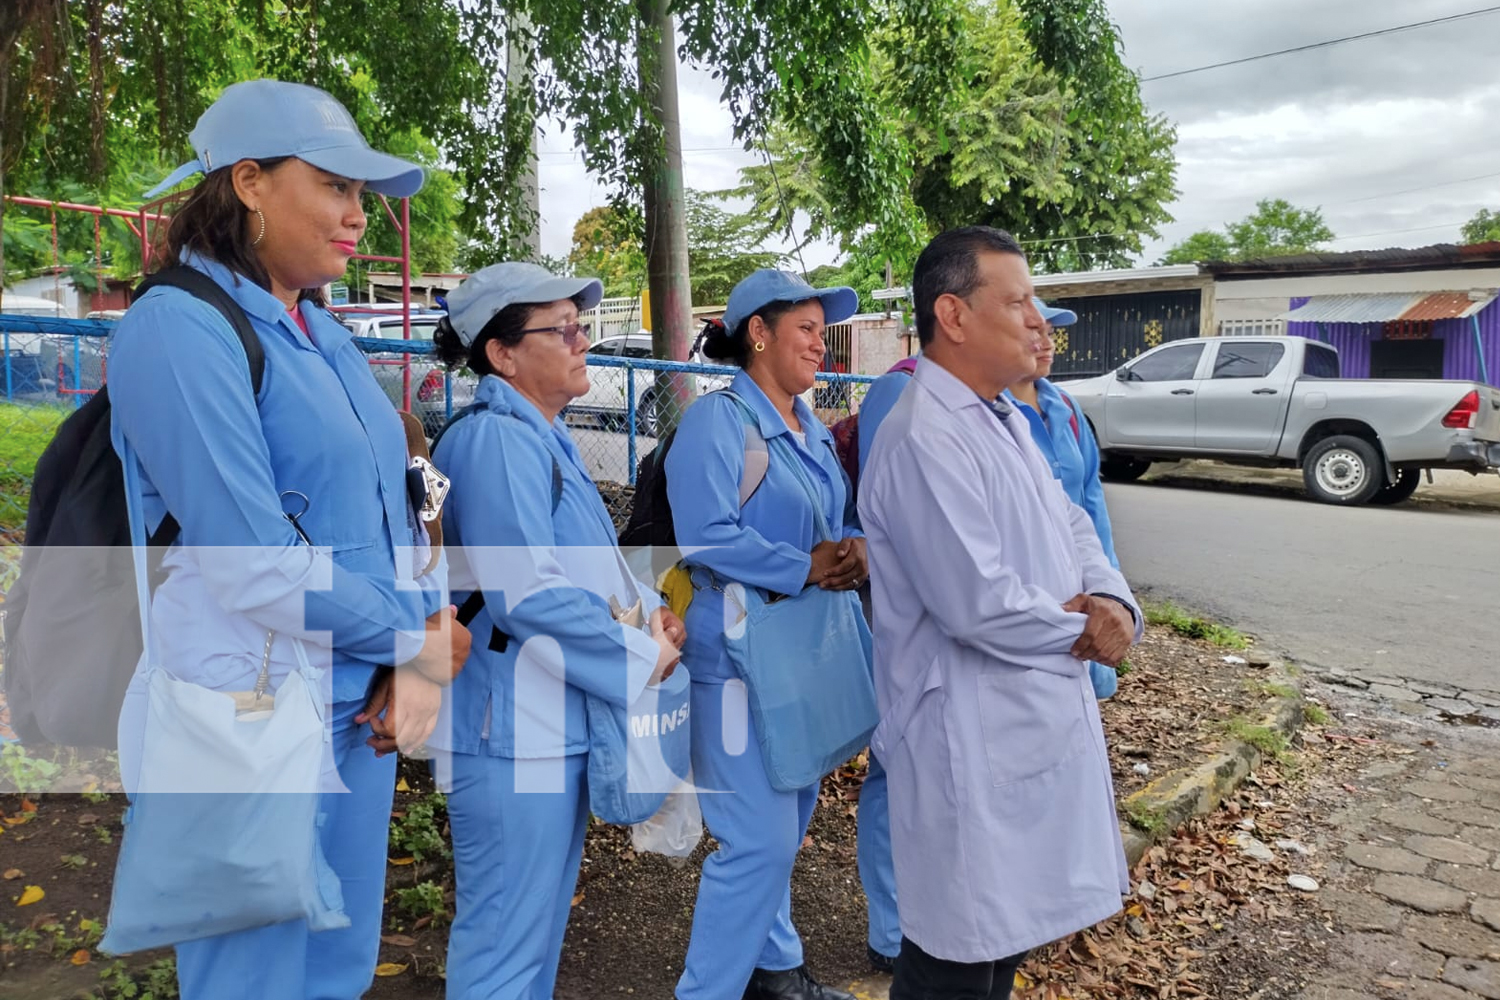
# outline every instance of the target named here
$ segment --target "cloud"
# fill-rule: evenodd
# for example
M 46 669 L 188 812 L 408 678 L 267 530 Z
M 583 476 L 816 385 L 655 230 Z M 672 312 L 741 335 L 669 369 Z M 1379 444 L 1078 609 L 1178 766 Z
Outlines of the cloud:
M 1338 236 L 1335 250 L 1457 240 L 1459 226 L 1482 207 L 1500 204 L 1500 141 L 1492 127 L 1500 108 L 1500 76 L 1494 69 L 1492 40 L 1500 34 L 1500 14 L 1493 14 L 1142 84 L 1147 104 L 1179 124 L 1179 199 L 1171 208 L 1177 220 L 1147 252 L 1148 262 L 1191 232 L 1240 219 L 1262 198 L 1283 197 L 1302 207 L 1319 207 Z M 1312 4 L 1283 0 L 1222 0 L 1213 4 L 1166 0 L 1115 0 L 1110 9 L 1121 29 L 1127 61 L 1145 77 L 1476 9 L 1475 0 L 1431 0 L 1398 3 L 1325 0 Z
M 1143 263 L 1154 261 L 1172 244 L 1200 229 L 1216 229 L 1250 213 L 1258 199 L 1282 197 L 1302 207 L 1319 207 L 1339 238 L 1335 250 L 1457 241 L 1459 225 L 1483 207 L 1500 208 L 1500 78 L 1493 43 L 1500 35 L 1500 14 L 1491 14 L 1142 85 L 1147 105 L 1179 124 L 1179 199 L 1169 208 L 1177 220 L 1163 228 L 1162 239 L 1148 246 Z M 1126 62 L 1147 77 L 1472 10 L 1485 5 L 1476 0 L 1111 0 L 1110 12 L 1122 32 Z M 679 66 L 686 184 L 705 191 L 733 186 L 739 168 L 759 158 L 736 147 L 729 110 L 718 102 L 718 86 L 705 71 Z M 607 200 L 608 191 L 588 178 L 567 137 L 552 130 L 543 145 L 541 174 L 544 253 L 565 256 L 577 216 Z M 820 243 L 803 254 L 809 268 L 835 259 L 836 249 Z

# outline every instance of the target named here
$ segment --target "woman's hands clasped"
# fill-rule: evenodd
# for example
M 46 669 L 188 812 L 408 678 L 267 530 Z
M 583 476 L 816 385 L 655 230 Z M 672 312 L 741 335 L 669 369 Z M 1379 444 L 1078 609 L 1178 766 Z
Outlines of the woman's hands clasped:
M 854 590 L 863 584 L 869 575 L 865 539 L 860 536 L 836 541 L 824 541 L 811 550 L 812 563 L 807 580 L 808 585 L 815 584 L 826 590 Z

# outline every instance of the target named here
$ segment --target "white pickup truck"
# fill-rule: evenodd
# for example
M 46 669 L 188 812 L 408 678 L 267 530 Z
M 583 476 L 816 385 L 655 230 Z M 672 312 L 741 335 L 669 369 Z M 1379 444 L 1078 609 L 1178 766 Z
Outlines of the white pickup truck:
M 1059 382 L 1077 401 L 1098 437 L 1105 479 L 1134 480 L 1154 462 L 1204 458 L 1245 465 L 1302 468 L 1307 493 L 1316 500 L 1336 504 L 1398 504 L 1417 488 L 1423 469 L 1450 468 L 1489 473 L 1500 467 L 1500 390 L 1475 381 L 1341 379 L 1338 353 L 1329 345 L 1301 337 L 1213 337 L 1174 341 L 1147 352 L 1113 372 L 1084 381 Z

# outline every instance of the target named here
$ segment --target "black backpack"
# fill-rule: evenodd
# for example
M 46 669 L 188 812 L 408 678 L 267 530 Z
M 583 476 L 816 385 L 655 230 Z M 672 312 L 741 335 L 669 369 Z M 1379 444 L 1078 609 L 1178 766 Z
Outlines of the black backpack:
M 654 550 L 652 569 L 653 579 L 670 566 L 675 558 L 676 540 L 664 464 L 677 432 L 675 428 L 660 440 L 655 448 L 642 457 L 638 464 L 630 518 L 619 534 L 619 546 L 626 550 L 651 546 Z M 739 488 L 739 499 L 741 508 L 756 491 L 765 478 L 769 459 L 766 443 L 756 425 L 746 422 L 745 456 Z
M 36 464 L 19 575 L 2 604 L 4 627 L 3 684 L 11 725 L 22 742 L 114 749 L 120 709 L 142 649 L 123 470 L 111 443 L 111 407 L 105 386 L 63 422 Z M 135 290 L 136 298 L 157 285 L 179 288 L 215 307 L 234 329 L 244 349 L 255 394 L 259 394 L 265 367 L 263 347 L 243 311 L 217 283 L 195 269 L 179 264 L 152 275 Z M 180 526 L 169 513 L 148 540 L 157 569 L 162 550 L 177 538 Z

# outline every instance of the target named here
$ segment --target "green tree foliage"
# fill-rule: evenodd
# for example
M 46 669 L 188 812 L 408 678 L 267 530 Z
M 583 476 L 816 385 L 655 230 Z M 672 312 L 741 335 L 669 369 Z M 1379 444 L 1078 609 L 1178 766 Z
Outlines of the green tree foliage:
M 913 165 L 908 194 L 922 235 L 962 224 L 983 223 L 1007 229 L 1024 241 L 1035 266 L 1043 271 L 1125 265 L 1170 217 L 1166 207 L 1175 196 L 1175 130 L 1162 116 L 1149 114 L 1140 98 L 1138 77 L 1121 62 L 1118 33 L 1100 0 L 973 0 L 959 7 L 959 35 L 967 40 L 966 56 L 954 64 L 960 80 L 932 114 L 913 114 L 904 103 L 907 93 L 899 73 L 904 59 L 875 60 L 874 71 L 882 111 L 911 151 Z M 832 190 L 822 182 L 817 153 L 803 133 L 791 128 L 776 134 L 770 149 L 776 165 L 745 169 L 738 192 L 751 195 L 772 226 L 785 230 L 794 211 L 808 238 L 835 236 L 852 257 L 871 256 L 861 228 L 848 229 L 827 209 Z M 919 242 L 894 255 L 877 248 L 878 269 L 861 262 L 854 270 L 868 281 L 875 270 L 884 285 L 883 257 L 892 256 L 897 275 L 909 273 Z M 900 33 L 880 29 L 876 52 L 899 52 Z
M 693 305 L 723 305 L 734 285 L 758 268 L 781 266 L 785 259 L 781 252 L 761 250 L 764 225 L 753 213 L 734 214 L 724 209 L 718 196 L 689 189 L 687 193 L 687 224 Z M 597 277 L 605 284 L 605 295 L 620 297 L 638 296 L 646 284 L 646 256 L 630 219 L 613 205 L 588 210 L 574 226 L 573 245 L 566 265 L 576 274 Z
M 1481 209 L 1476 215 L 1463 226 L 1461 231 L 1463 242 L 1470 244 L 1493 241 L 1500 241 L 1500 212 L 1493 212 L 1488 209 Z
M 23 110 L 0 119 L 0 135 L 15 139 L 2 150 L 13 168 L 4 190 L 48 198 L 137 207 L 142 192 L 189 154 L 185 139 L 197 118 L 228 83 L 264 75 L 319 85 L 342 99 L 373 143 L 422 161 L 429 169 L 428 185 L 412 202 L 414 266 L 423 270 L 452 271 L 461 250 L 462 232 L 481 231 L 493 254 L 515 249 L 524 224 L 516 180 L 530 137 L 530 118 L 516 131 L 508 100 L 493 100 L 490 85 L 502 76 L 504 50 L 491 24 L 468 24 L 447 0 L 366 0 L 357 4 L 320 4 L 307 0 L 230 4 L 209 0 L 86 0 L 68 5 L 65 23 L 52 32 L 49 53 L 59 54 L 49 72 L 30 82 Z M 389 256 L 399 252 L 399 240 L 377 199 L 371 199 L 368 250 Z M 92 256 L 92 229 L 82 243 L 64 235 L 64 257 Z M 31 72 L 24 45 L 9 70 L 12 81 Z M 128 261 L 110 261 L 111 270 L 124 275 Z M 7 244 L 20 239 L 7 228 Z
M 1257 202 L 1256 211 L 1240 221 L 1226 224 L 1223 234 L 1202 230 L 1172 248 L 1162 259 L 1162 263 L 1171 264 L 1216 260 L 1237 261 L 1315 251 L 1336 237 L 1324 221 L 1320 209 L 1301 209 L 1282 199 L 1264 199 Z

